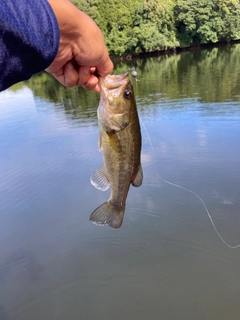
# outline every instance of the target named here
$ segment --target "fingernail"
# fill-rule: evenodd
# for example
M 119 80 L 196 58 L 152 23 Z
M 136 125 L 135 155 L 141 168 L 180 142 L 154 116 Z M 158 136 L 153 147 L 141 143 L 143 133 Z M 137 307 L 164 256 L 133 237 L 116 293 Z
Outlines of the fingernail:
M 85 66 L 83 68 L 83 73 L 87 75 L 88 74 L 90 73 L 89 67 Z
M 69 79 L 65 77 L 65 84 L 64 82 L 65 86 L 69 87 L 72 87 L 73 85 L 73 83 L 69 81 Z
M 74 67 L 72 63 L 71 62 L 66 65 L 67 69 L 71 71 L 72 69 L 73 71 Z

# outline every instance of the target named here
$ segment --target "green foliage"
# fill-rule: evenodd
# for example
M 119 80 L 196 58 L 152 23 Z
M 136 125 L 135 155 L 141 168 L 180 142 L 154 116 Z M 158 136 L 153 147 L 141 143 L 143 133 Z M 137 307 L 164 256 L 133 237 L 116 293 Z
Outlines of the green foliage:
M 102 0 L 87 1 L 83 0 L 74 0 L 73 2 L 79 8 L 91 16 L 99 26 L 105 37 L 106 42 L 110 55 L 115 56 L 123 55 L 125 53 L 133 53 L 148 52 L 176 47 L 178 43 L 175 38 L 175 27 L 173 21 L 173 10 L 174 0 L 163 0 L 159 2 L 159 0 L 135 0 L 131 1 L 125 0 L 110 0 L 106 1 Z
M 163 50 L 171 48 L 175 48 L 178 44 L 175 39 L 175 28 L 173 24 L 172 10 L 171 3 L 164 3 L 157 0 L 145 0 L 141 6 L 139 6 L 135 12 L 133 23 L 133 31 L 131 35 L 131 49 L 134 52 L 150 52 L 158 50 Z M 135 41 L 135 47 L 134 44 L 134 39 Z
M 174 8 L 174 16 L 180 42 L 180 46 L 198 45 L 208 43 L 215 43 L 219 41 L 226 41 L 238 39 L 240 38 L 240 28 L 239 30 L 240 22 L 240 6 L 239 1 L 231 0 L 178 0 Z
M 128 36 L 128 32 L 125 31 L 127 30 L 118 30 L 120 29 L 118 24 L 116 22 L 111 25 L 111 29 L 106 38 L 106 44 L 108 48 L 110 56 L 111 55 L 116 56 L 120 56 L 124 54 L 128 45 L 129 38 Z
M 99 10 L 99 1 L 97 0 L 71 0 L 72 3 L 77 6 L 80 10 L 85 12 L 87 14 L 99 25 L 100 25 L 101 17 L 101 13 Z
M 222 15 L 222 19 L 224 22 L 222 33 L 219 37 L 220 40 L 235 40 L 240 39 L 240 5 L 239 1 L 233 0 L 232 1 L 228 0 L 223 0 L 221 1 L 219 0 L 219 5 Z
M 115 74 L 125 73 L 130 68 L 134 66 L 138 73 L 139 82 L 130 76 L 134 86 L 138 109 L 149 114 L 147 109 L 153 104 L 159 104 L 159 107 L 167 101 L 172 100 L 180 100 L 184 97 L 193 98 L 196 102 L 199 98 L 204 102 L 229 101 L 229 100 L 239 102 L 236 104 L 226 104 L 227 109 L 230 105 L 239 106 L 240 97 L 239 92 L 240 74 L 238 70 L 240 65 L 240 44 L 210 48 L 202 50 L 185 51 L 180 54 L 163 55 L 146 59 L 138 59 L 131 61 L 120 61 L 115 63 Z M 68 119 L 74 119 L 82 123 L 88 123 L 97 124 L 96 110 L 99 100 L 99 94 L 92 91 L 87 91 L 82 88 L 77 87 L 73 88 L 66 88 L 60 84 L 54 77 L 47 73 L 42 73 L 32 77 L 31 79 L 21 84 L 30 87 L 36 100 L 42 99 L 48 102 L 58 110 L 63 109 Z M 9 88 L 9 90 L 16 90 L 16 86 Z
M 95 92 L 85 90 L 81 87 L 67 88 L 62 85 L 50 74 L 44 72 L 39 74 L 35 75 L 29 80 L 24 82 L 23 84 L 29 87 L 32 91 L 34 96 L 42 99 L 52 104 L 57 108 L 64 108 L 67 116 L 73 119 L 77 119 L 81 118 L 81 122 L 89 122 L 89 118 L 93 123 L 97 124 L 96 113 L 96 108 L 98 104 L 99 100 L 99 95 Z
M 148 52 L 170 49 L 175 48 L 179 46 L 183 47 L 208 43 L 215 43 L 219 41 L 228 41 L 240 39 L 240 4 L 239 0 L 106 0 L 73 0 L 72 2 L 80 9 L 90 15 L 98 25 L 104 34 L 107 47 L 111 56 L 121 56 L 125 54 Z

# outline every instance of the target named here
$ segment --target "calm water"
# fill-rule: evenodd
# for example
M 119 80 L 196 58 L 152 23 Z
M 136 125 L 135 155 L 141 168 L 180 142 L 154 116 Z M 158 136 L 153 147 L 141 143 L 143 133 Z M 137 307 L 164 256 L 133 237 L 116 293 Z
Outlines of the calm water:
M 201 201 L 193 193 L 172 184 L 177 184 L 196 193 L 203 199 L 220 234 L 230 246 L 240 244 L 240 45 L 178 54 L 116 64 L 115 73 L 125 72 L 129 67 L 135 66 L 140 81 L 133 80 L 140 117 L 146 129 L 142 126 L 143 145 L 142 156 L 145 183 L 139 188 L 130 188 L 124 222 L 120 230 L 113 230 L 108 227 L 97 227 L 89 222 L 89 216 L 94 209 L 108 198 L 109 192 L 101 192 L 90 184 L 91 173 L 102 164 L 102 156 L 98 149 L 98 130 L 96 112 L 99 96 L 93 92 L 86 92 L 80 88 L 69 90 L 60 86 L 52 77 L 43 74 L 0 94 L 0 320 L 109 320 L 144 320 L 149 319 L 186 320 L 238 320 L 240 316 L 240 249 L 231 249 L 222 242 L 216 233 Z

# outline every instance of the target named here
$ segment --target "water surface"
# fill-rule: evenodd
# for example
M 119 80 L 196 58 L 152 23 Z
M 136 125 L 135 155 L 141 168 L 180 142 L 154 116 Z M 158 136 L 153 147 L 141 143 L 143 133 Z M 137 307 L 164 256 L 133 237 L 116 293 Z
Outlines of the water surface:
M 240 45 L 235 45 L 128 62 L 116 64 L 115 73 L 124 72 L 133 65 L 138 72 L 139 81 L 133 80 L 139 113 L 141 119 L 143 140 L 142 161 L 144 173 L 144 184 L 139 188 L 130 188 L 125 216 L 121 229 L 113 230 L 107 227 L 97 227 L 89 222 L 90 213 L 109 197 L 109 192 L 101 192 L 90 185 L 90 177 L 93 171 L 102 164 L 102 156 L 98 149 L 98 130 L 96 114 L 99 95 L 79 88 L 65 89 L 47 74 L 41 74 L 0 94 L 0 306 L 0 320 L 56 320 L 97 319 L 132 320 L 179 319 L 238 320 L 240 316 L 240 280 L 239 276 L 240 260 L 240 249 L 230 249 L 218 237 L 200 200 L 192 193 L 173 185 L 177 185 L 192 191 L 203 199 L 220 234 L 231 247 L 240 243 L 240 51 Z

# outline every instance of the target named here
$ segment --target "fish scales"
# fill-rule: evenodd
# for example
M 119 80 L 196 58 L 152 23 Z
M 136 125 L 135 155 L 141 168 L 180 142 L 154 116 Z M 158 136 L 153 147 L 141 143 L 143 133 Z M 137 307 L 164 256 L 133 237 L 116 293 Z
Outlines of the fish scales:
M 94 186 L 102 190 L 107 190 L 111 185 L 111 194 L 109 200 L 94 210 L 90 217 L 91 221 L 99 225 L 103 225 L 107 224 L 111 227 L 116 228 L 120 227 L 122 223 L 125 210 L 125 204 L 130 185 L 131 184 L 138 187 L 142 184 L 143 176 L 140 158 L 141 152 L 141 133 L 136 104 L 132 85 L 127 74 L 112 76 L 108 75 L 105 79 L 99 78 L 101 89 L 100 103 L 98 109 L 98 114 L 100 133 L 100 137 L 99 141 L 100 149 L 103 153 L 104 162 L 104 166 L 95 171 L 90 180 Z

